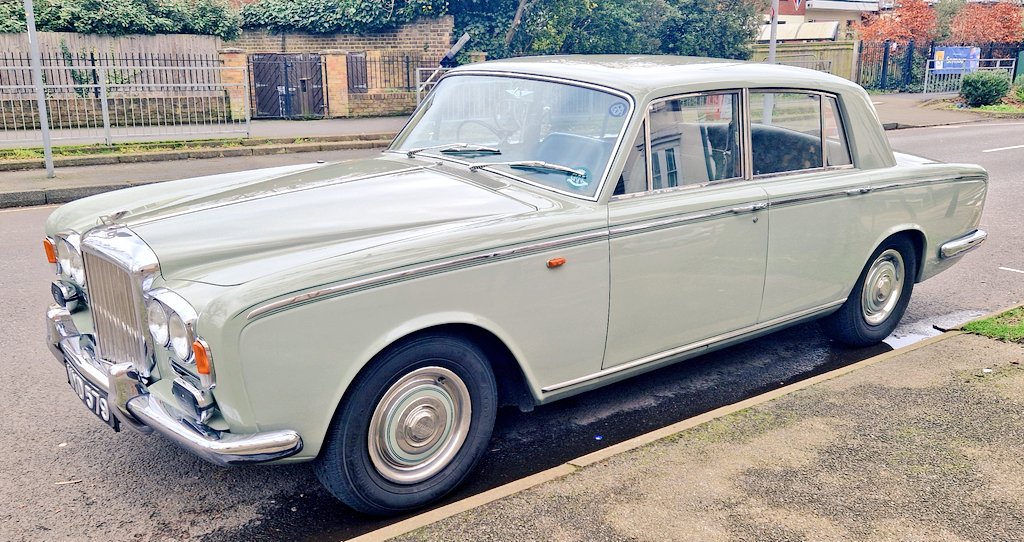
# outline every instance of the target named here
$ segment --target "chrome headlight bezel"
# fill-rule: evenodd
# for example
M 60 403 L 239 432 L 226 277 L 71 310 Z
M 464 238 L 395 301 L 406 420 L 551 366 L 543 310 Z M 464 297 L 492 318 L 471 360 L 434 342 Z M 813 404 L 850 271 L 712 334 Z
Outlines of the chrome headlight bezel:
M 147 325 L 154 344 L 158 347 L 167 347 L 169 343 L 169 333 L 168 328 L 169 314 L 169 310 L 163 303 L 156 299 L 151 299 L 146 302 L 146 313 Z
M 168 349 L 174 361 L 191 366 L 194 365 L 192 343 L 196 340 L 195 327 L 198 315 L 193 306 L 177 293 L 167 289 L 160 288 L 147 293 L 147 326 L 154 344 Z M 150 307 L 155 311 L 161 311 L 167 317 L 162 323 L 150 321 Z
M 83 257 L 81 251 L 81 237 L 78 233 L 71 231 L 59 233 L 56 240 L 57 264 L 57 270 L 58 274 L 68 278 L 76 284 L 84 289 L 86 286 L 86 277 Z

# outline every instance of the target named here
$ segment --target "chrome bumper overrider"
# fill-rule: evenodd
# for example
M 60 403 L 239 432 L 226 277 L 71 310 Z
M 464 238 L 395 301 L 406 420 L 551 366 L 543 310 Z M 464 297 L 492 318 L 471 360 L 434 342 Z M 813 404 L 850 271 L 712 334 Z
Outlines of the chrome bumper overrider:
M 940 256 L 943 258 L 950 258 L 961 255 L 977 247 L 983 243 L 987 237 L 987 233 L 983 230 L 978 229 L 968 234 L 944 243 L 940 248 Z
M 78 332 L 68 311 L 54 304 L 47 312 L 47 342 L 51 351 L 60 363 L 70 363 L 93 384 L 108 394 L 108 401 L 114 414 L 126 425 L 143 432 L 155 431 L 209 462 L 223 466 L 235 464 L 271 461 L 293 455 L 302 450 L 302 439 L 296 431 L 282 430 L 248 434 L 234 434 L 216 430 L 178 414 L 179 408 L 149 394 L 131 363 L 109 364 L 99 359 L 93 354 L 91 342 Z

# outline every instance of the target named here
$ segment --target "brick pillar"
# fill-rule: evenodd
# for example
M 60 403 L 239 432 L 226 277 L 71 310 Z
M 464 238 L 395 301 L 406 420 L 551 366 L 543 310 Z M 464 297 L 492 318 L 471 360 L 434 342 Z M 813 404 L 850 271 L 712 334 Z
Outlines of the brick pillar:
M 350 116 L 349 105 L 349 94 L 347 70 L 347 52 L 338 50 L 328 50 L 319 52 L 324 61 L 324 78 L 323 87 L 326 93 L 327 103 L 327 113 L 329 117 L 346 117 Z
M 367 72 L 367 93 L 379 93 L 387 86 L 383 80 L 385 71 L 382 62 L 382 51 L 378 50 L 370 50 L 365 53 Z
M 234 48 L 228 48 L 218 51 L 222 67 L 227 68 L 221 71 L 221 80 L 226 86 L 232 119 L 240 119 L 244 121 L 249 99 L 246 90 L 248 86 L 247 75 L 247 55 L 242 49 Z

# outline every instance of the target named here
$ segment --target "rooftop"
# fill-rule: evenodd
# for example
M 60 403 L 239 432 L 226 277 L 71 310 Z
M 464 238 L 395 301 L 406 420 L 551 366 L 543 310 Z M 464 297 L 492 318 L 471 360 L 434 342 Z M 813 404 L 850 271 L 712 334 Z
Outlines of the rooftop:
M 848 90 L 855 85 L 841 78 L 804 68 L 734 60 L 660 55 L 565 55 L 512 58 L 462 66 L 451 72 L 482 71 L 500 73 L 515 73 L 554 77 L 596 84 L 625 91 L 639 99 L 646 95 L 664 91 L 677 92 L 682 89 L 699 90 L 711 88 L 774 87 L 822 89 L 837 92 Z

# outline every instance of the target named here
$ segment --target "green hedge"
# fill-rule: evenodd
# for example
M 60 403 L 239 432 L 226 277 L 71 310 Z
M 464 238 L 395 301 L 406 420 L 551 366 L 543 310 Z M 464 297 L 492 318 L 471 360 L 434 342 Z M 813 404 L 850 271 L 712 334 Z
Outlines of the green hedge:
M 226 0 L 36 0 L 34 4 L 37 30 L 44 31 L 110 35 L 183 33 L 188 34 L 213 35 L 228 39 L 236 38 L 240 31 L 240 21 L 238 13 Z M 22 32 L 26 29 L 22 0 L 0 0 L 0 32 Z
M 997 103 L 1006 95 L 1010 87 L 1009 77 L 1003 71 L 979 71 L 964 75 L 960 93 L 969 107 L 978 107 Z

